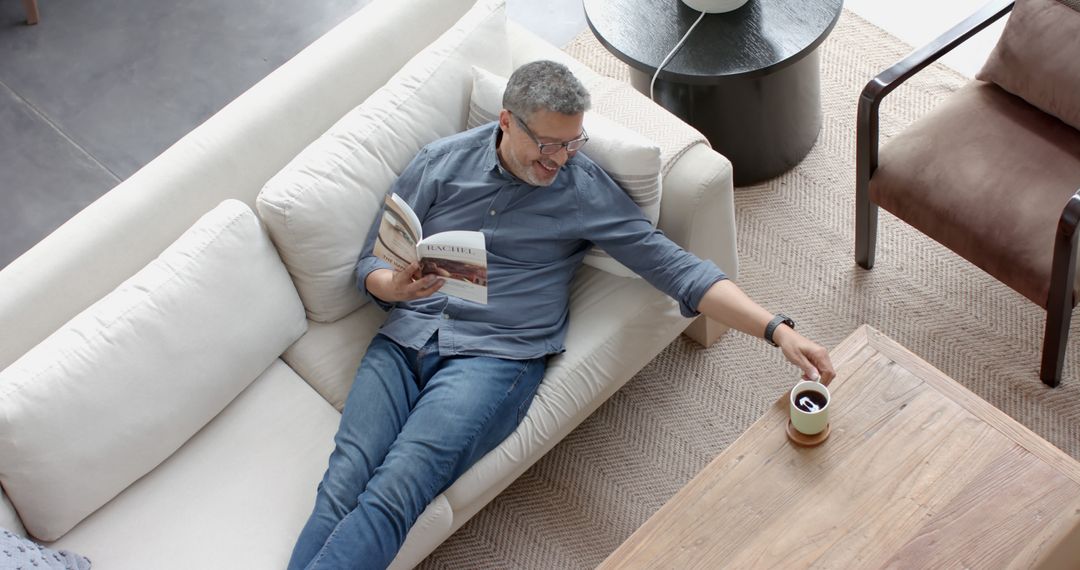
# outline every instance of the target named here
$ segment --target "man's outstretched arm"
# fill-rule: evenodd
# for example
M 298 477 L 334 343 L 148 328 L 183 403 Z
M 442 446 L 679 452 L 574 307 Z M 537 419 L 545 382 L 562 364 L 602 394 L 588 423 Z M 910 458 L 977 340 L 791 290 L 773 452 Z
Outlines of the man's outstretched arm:
M 765 328 L 774 316 L 750 298 L 732 281 L 725 279 L 714 283 L 707 291 L 698 306 L 699 311 L 714 320 L 749 335 L 760 338 L 764 335 Z M 822 382 L 827 383 L 833 379 L 835 372 L 827 350 L 821 346 L 807 339 L 787 325 L 780 324 L 773 333 L 773 339 L 781 348 L 785 357 L 802 371 L 804 376 L 812 379 L 819 375 Z

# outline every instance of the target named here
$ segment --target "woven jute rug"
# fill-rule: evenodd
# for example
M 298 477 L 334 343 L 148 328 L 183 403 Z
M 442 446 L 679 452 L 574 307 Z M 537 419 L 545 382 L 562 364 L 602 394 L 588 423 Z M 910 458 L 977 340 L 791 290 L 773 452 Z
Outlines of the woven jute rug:
M 769 182 L 735 190 L 741 287 L 769 310 L 786 312 L 796 318 L 800 332 L 832 348 L 862 323 L 869 323 L 1075 458 L 1080 456 L 1080 319 L 1074 319 L 1063 384 L 1052 390 L 1037 379 L 1045 313 L 1038 307 L 882 210 L 876 267 L 869 272 L 856 266 L 853 259 L 856 97 L 870 78 L 911 51 L 911 47 L 846 11 L 822 48 L 823 127 L 815 147 L 797 168 Z M 421 568 L 591 568 L 596 566 L 681 487 L 761 415 L 794 382 L 797 372 L 763 341 L 732 332 L 708 350 L 681 336 L 579 427 L 431 555 Z M 924 113 L 966 81 L 959 73 L 934 65 L 887 97 L 882 109 L 881 131 L 885 139 Z M 603 74 L 626 80 L 628 71 L 586 31 L 564 49 Z

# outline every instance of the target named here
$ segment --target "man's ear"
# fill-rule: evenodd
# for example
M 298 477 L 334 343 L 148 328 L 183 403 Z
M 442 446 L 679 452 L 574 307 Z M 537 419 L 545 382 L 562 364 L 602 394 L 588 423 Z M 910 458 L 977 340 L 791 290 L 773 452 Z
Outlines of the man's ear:
M 504 133 L 508 131 L 509 126 L 511 119 L 511 115 L 509 111 L 505 109 L 501 109 L 499 116 L 499 124 L 500 128 Z

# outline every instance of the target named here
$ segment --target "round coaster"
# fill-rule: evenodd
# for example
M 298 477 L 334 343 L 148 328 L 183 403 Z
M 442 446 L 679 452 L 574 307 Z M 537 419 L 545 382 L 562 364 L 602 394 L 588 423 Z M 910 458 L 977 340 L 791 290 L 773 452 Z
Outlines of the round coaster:
M 830 433 L 830 426 L 828 423 L 822 432 L 814 435 L 807 435 L 797 431 L 789 419 L 786 428 L 786 432 L 789 439 L 793 442 L 799 445 L 809 447 L 819 445 L 827 439 Z

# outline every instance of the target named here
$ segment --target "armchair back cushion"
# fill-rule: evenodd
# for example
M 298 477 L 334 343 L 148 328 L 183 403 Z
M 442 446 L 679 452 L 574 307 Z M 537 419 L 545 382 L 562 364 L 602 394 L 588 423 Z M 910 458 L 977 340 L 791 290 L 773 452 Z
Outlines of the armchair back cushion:
M 151 263 L 0 372 L 0 481 L 29 532 L 40 540 L 54 541 L 172 454 L 221 411 L 307 329 L 303 309 L 286 270 L 253 212 L 244 203 L 229 199 L 203 217 Z
M 509 61 L 504 0 L 482 0 L 437 40 L 414 57 L 391 80 L 309 146 L 264 185 L 255 204 L 293 278 L 310 320 L 330 323 L 347 316 L 366 302 L 356 287 L 354 269 L 366 235 L 392 183 L 425 144 L 464 130 L 467 118 L 473 64 L 497 73 L 508 73 Z
M 976 78 L 992 82 L 1075 128 L 1080 129 L 1080 0 L 1017 0 L 1000 39 Z

